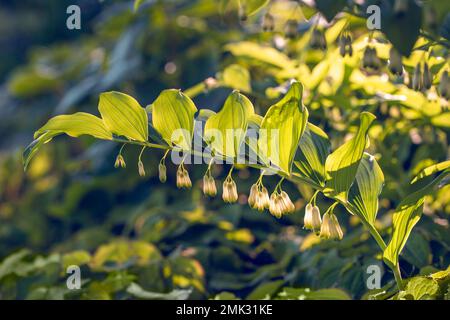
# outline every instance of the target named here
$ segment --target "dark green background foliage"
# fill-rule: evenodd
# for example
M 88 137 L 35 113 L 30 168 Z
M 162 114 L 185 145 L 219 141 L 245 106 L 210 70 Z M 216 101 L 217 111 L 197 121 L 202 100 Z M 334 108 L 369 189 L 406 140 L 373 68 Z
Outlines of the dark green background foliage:
M 296 4 L 280 11 L 274 32 L 262 32 L 260 26 L 268 1 L 247 1 L 256 4 L 244 22 L 236 5 L 223 1 L 194 0 L 142 1 L 135 13 L 133 1 L 78 1 L 82 14 L 82 30 L 70 31 L 65 26 L 67 1 L 24 1 L 1 4 L 0 106 L 0 299 L 103 299 L 154 298 L 158 299 L 215 298 L 332 299 L 449 298 L 450 231 L 450 188 L 446 186 L 427 198 L 423 216 L 413 231 L 400 258 L 401 273 L 407 280 L 405 289 L 398 294 L 392 273 L 383 263 L 380 249 L 361 223 L 339 205 L 335 211 L 345 232 L 343 241 L 324 241 L 302 229 L 304 208 L 314 192 L 308 185 L 285 182 L 283 186 L 295 203 L 297 212 L 280 219 L 249 209 L 245 197 L 258 176 L 257 169 L 241 168 L 236 175 L 240 197 L 237 204 L 227 205 L 219 198 L 206 198 L 201 191 L 201 179 L 206 169 L 205 165 L 187 165 L 194 187 L 180 192 L 175 186 L 175 166 L 168 163 L 168 182 L 162 185 L 158 179 L 158 163 L 164 152 L 157 149 L 144 152 L 143 159 L 147 174 L 143 179 L 137 173 L 138 147 L 126 146 L 123 153 L 127 163 L 126 169 L 116 170 L 113 163 L 121 145 L 84 137 L 77 139 L 58 137 L 36 155 L 27 171 L 23 171 L 21 154 L 35 131 L 54 115 L 84 111 L 97 114 L 98 95 L 104 91 L 116 90 L 130 94 L 144 106 L 153 102 L 161 90 L 174 87 L 187 91 L 199 108 L 218 110 L 232 89 L 239 89 L 251 99 L 257 112 L 262 115 L 279 97 L 291 77 L 304 83 L 307 90 L 305 101 L 312 122 L 326 131 L 334 149 L 356 130 L 360 113 L 368 110 L 378 117 L 369 134 L 371 154 L 375 154 L 386 178 L 376 224 L 382 237 L 388 242 L 393 210 L 409 192 L 410 182 L 423 168 L 449 158 L 450 113 L 425 93 L 395 87 L 402 79 L 387 81 L 379 74 L 370 78 L 359 78 L 353 73 L 360 70 L 357 61 L 338 64 L 332 54 L 338 36 L 344 28 L 353 33 L 355 51 L 362 51 L 365 45 L 364 11 L 350 1 L 315 1 L 330 22 L 337 12 L 354 12 L 348 26 L 337 18 L 327 29 L 327 53 L 307 47 L 311 25 L 307 20 L 317 13 L 316 9 Z M 448 68 L 448 42 L 449 8 L 440 5 L 446 1 L 427 1 L 428 5 L 437 8 L 439 25 L 428 28 L 422 20 L 424 7 L 409 6 L 416 14 L 398 17 L 388 16 L 383 23 L 386 38 L 376 32 L 373 36 L 379 40 L 378 53 L 385 69 L 388 57 L 387 38 L 404 56 L 404 68 L 409 73 L 427 55 L 435 86 L 443 69 Z M 283 60 L 271 57 L 259 46 L 272 46 L 283 39 L 284 27 L 289 18 L 300 21 L 296 37 L 277 49 Z M 81 265 L 82 287 L 79 291 L 66 288 L 66 266 Z M 382 290 L 367 290 L 367 266 L 379 265 L 382 271 Z M 222 182 L 228 167 L 214 166 L 214 177 Z M 214 76 L 221 84 L 209 91 L 203 81 Z M 323 212 L 332 202 L 319 195 L 316 200 Z M 233 64 L 246 71 L 237 77 L 226 67 Z M 278 181 L 275 176 L 265 179 L 266 186 L 272 191 Z M 404 95 L 406 100 L 395 100 L 396 93 Z M 385 6 L 392 7 L 391 1 L 377 1 Z

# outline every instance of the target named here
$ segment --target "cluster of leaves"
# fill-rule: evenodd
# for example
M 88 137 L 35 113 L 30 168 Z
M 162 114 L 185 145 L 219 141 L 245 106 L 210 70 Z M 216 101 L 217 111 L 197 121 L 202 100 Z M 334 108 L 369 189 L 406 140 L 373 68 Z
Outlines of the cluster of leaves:
M 384 240 L 391 233 L 389 217 L 397 206 L 397 224 L 406 226 L 386 258 L 394 264 L 410 230 L 420 217 L 424 193 L 408 196 L 433 181 L 437 173 L 409 184 L 422 170 L 448 158 L 449 113 L 445 99 L 440 99 L 438 87 L 443 74 L 448 68 L 445 40 L 429 30 L 417 39 L 414 31 L 406 35 L 414 38 L 411 55 L 402 58 L 403 79 L 388 70 L 392 42 L 400 52 L 405 34 L 395 40 L 389 33 L 373 32 L 370 38 L 364 28 L 366 20 L 357 17 L 364 7 L 329 17 L 330 24 L 320 21 L 313 27 L 316 11 L 296 2 L 263 1 L 253 10 L 246 9 L 247 20 L 241 24 L 233 19 L 238 10 L 206 1 L 162 5 L 151 1 L 141 1 L 134 14 L 128 6 L 105 5 L 105 14 L 96 27 L 94 35 L 83 40 L 35 52 L 29 65 L 15 73 L 9 83 L 10 93 L 22 99 L 11 119 L 27 118 L 20 129 L 33 130 L 53 113 L 65 113 L 78 106 L 91 111 L 99 92 L 120 88 L 144 101 L 152 100 L 162 88 L 194 86 L 183 91 L 200 106 L 220 106 L 230 89 L 238 89 L 251 99 L 256 112 L 263 114 L 288 87 L 292 77 L 305 84 L 303 101 L 308 107 L 311 121 L 324 129 L 311 130 L 314 126 L 309 122 L 301 138 L 318 148 L 318 156 L 305 160 L 311 153 L 299 148 L 293 162 L 291 178 L 296 184 L 286 184 L 290 194 L 301 193 L 295 204 L 298 212 L 306 203 L 300 198 L 311 199 L 316 182 L 329 180 L 323 170 L 331 144 L 336 152 L 350 134 L 358 133 L 357 122 L 362 111 L 371 111 L 378 118 L 367 131 L 371 145 L 364 145 L 385 173 L 378 215 L 363 217 L 374 225 Z M 182 196 L 174 190 L 173 174 L 168 169 L 168 187 L 154 184 L 160 152 L 148 154 L 146 179 L 138 180 L 133 165 L 120 172 L 112 173 L 113 143 L 101 144 L 82 139 L 72 144 L 58 142 L 42 149 L 24 175 L 13 162 L 15 158 L 4 161 L 2 180 L 1 233 L 5 238 L 0 248 L 2 257 L 21 245 L 68 255 L 79 248 L 95 256 L 100 247 L 122 232 L 122 226 L 142 217 L 125 237 L 154 244 L 166 259 L 178 255 L 179 244 L 204 267 L 204 292 L 199 294 L 193 284 L 172 283 L 171 276 L 158 270 L 149 271 L 153 279 L 170 279 L 158 287 L 139 275 L 152 262 L 147 260 L 140 266 L 133 260 L 120 266 L 120 272 L 132 274 L 132 280 L 148 291 L 168 292 L 177 287 L 195 289 L 191 296 L 212 297 L 224 290 L 244 299 L 258 287 L 254 297 L 302 297 L 321 288 L 338 287 L 346 290 L 348 295 L 327 291 L 330 296 L 361 298 L 367 290 L 365 286 L 366 266 L 380 261 L 379 250 L 360 227 L 338 206 L 335 211 L 346 234 L 344 240 L 337 243 L 323 241 L 289 225 L 301 226 L 302 214 L 288 215 L 279 220 L 252 212 L 244 206 L 223 206 L 216 200 L 203 201 L 196 188 Z M 398 298 L 445 298 L 446 282 L 428 276 L 438 269 L 445 269 L 449 264 L 448 213 L 448 186 L 429 196 L 423 206 L 427 214 L 409 237 L 399 261 L 404 276 L 421 275 L 410 285 L 405 281 L 405 291 Z M 32 272 L 2 277 L 2 298 L 26 297 L 29 288 L 64 288 L 65 273 L 58 272 L 59 277 L 37 281 L 36 274 L 45 269 L 34 268 Z M 92 269 L 88 262 L 83 271 L 95 291 L 83 291 L 83 297 L 115 298 L 132 296 L 126 290 L 131 283 L 126 281 L 117 291 L 111 290 L 107 279 L 118 277 L 115 269 Z M 428 63 L 432 81 L 430 91 L 412 91 L 406 74 L 413 75 L 415 66 Z M 367 45 L 375 47 L 380 66 L 376 73 L 360 68 Z M 396 290 L 391 284 L 392 274 L 384 272 L 382 292 L 369 292 L 364 298 L 395 298 Z M 352 56 L 342 57 L 339 53 L 338 40 L 343 33 L 352 35 Z M 240 169 L 239 190 L 248 191 L 255 178 L 252 170 Z M 311 48 L 311 36 L 318 28 L 324 36 L 327 48 Z M 269 7 L 274 22 L 273 32 L 261 32 L 260 25 Z M 176 62 L 177 70 L 173 75 L 162 71 L 168 59 Z M 190 169 L 195 185 L 205 167 L 193 165 Z M 416 283 L 427 282 L 428 293 L 411 293 Z M 366 208 L 355 200 L 356 211 L 376 212 L 374 201 Z M 114 122 L 114 114 L 102 110 L 100 123 Z M 345 186 L 332 184 L 327 196 L 343 198 L 333 188 L 345 190 Z M 293 18 L 294 33 L 284 38 L 286 21 Z M 125 147 L 127 163 L 137 163 L 136 155 Z M 438 8 L 442 1 L 430 1 L 439 9 L 439 25 L 447 10 Z M 150 139 L 162 136 L 153 126 L 148 126 Z M 326 197 L 318 197 L 319 208 L 332 205 Z M 118 140 L 117 134 L 106 127 L 106 131 L 96 132 Z M 356 175 L 348 196 L 358 195 Z M 143 125 L 131 139 L 146 137 Z M 316 1 L 318 7 L 326 16 L 328 7 Z M 33 265 L 34 258 L 28 257 L 20 264 Z M 276 187 L 272 177 L 266 177 L 267 186 Z M 412 19 L 407 25 L 416 27 L 421 21 Z M 224 43 L 227 54 L 218 62 Z M 192 212 L 184 212 L 186 203 L 193 205 Z M 8 136 L 20 130 L 1 130 Z M 286 289 L 282 287 L 309 287 L 313 289 Z M 151 293 L 140 298 L 159 298 Z M 10 288 L 28 288 L 19 293 Z M 31 109 L 39 117 L 28 117 Z M 227 29 L 217 21 L 230 23 Z M 221 175 L 220 168 L 215 168 L 215 176 Z M 392 17 L 391 29 L 398 27 Z M 11 127 L 15 120 L 3 122 Z M 158 144 L 168 146 L 163 138 Z M 152 200 L 146 201 L 150 190 Z M 365 161 L 363 156 L 357 171 Z

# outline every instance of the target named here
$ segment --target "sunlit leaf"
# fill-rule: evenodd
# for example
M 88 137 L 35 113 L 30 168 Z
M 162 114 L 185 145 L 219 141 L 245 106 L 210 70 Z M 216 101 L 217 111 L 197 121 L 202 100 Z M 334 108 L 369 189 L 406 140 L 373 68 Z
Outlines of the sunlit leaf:
M 326 185 L 324 192 L 327 196 L 333 197 L 343 202 L 347 202 L 348 191 L 353 183 L 367 143 L 368 135 L 368 130 L 375 117 L 373 114 L 366 112 L 362 112 L 360 118 L 360 126 L 354 137 L 342 145 L 331 154 L 327 158 L 325 166 L 327 178 Z
M 280 168 L 286 174 L 290 174 L 294 157 L 298 148 L 298 144 L 302 135 L 305 130 L 308 119 L 308 110 L 303 104 L 302 100 L 303 88 L 299 82 L 293 82 L 289 90 L 281 100 L 269 108 L 261 124 L 258 145 L 260 155 L 265 159 L 269 159 L 271 163 Z
M 228 87 L 246 92 L 251 92 L 250 75 L 249 71 L 245 68 L 237 64 L 233 64 L 225 68 L 222 75 L 222 80 L 224 85 Z
M 152 120 L 154 128 L 159 132 L 164 140 L 170 145 L 174 145 L 186 150 L 190 150 L 191 146 L 194 126 L 194 115 L 197 111 L 197 108 L 191 99 L 179 90 L 169 89 L 161 92 L 157 99 L 152 103 Z
M 398 264 L 398 257 L 405 245 L 411 231 L 415 225 L 421 218 L 424 201 L 426 196 L 433 192 L 436 187 L 450 174 L 450 169 L 444 169 L 439 175 L 426 185 L 409 195 L 401 201 L 394 213 L 393 218 L 393 229 L 391 241 L 389 243 L 383 254 L 384 261 L 391 266 L 396 267 Z
M 117 135 L 126 137 L 133 140 L 144 142 L 148 140 L 148 118 L 146 112 L 133 97 L 123 93 L 113 91 L 111 92 L 106 92 L 101 94 L 98 108 L 107 129 Z
M 308 123 L 299 143 L 299 149 L 295 158 L 294 163 L 299 172 L 300 176 L 311 181 L 320 186 L 324 186 L 325 182 L 325 162 L 327 157 L 330 152 L 330 142 L 328 137 L 325 132 L 318 127 L 310 123 Z
M 237 157 L 239 153 L 239 149 L 243 141 L 248 125 L 249 118 L 254 112 L 253 106 L 249 99 L 237 91 L 233 91 L 227 98 L 222 109 L 216 114 L 211 115 L 206 122 L 204 132 L 204 138 L 214 151 L 222 155 L 233 158 Z
M 70 115 L 62 115 L 51 118 L 45 125 L 35 132 L 35 140 L 23 151 L 23 161 L 24 169 L 26 170 L 30 162 L 33 157 L 45 143 L 51 141 L 53 137 L 64 133 L 75 138 L 82 135 L 90 135 L 96 138 L 108 140 L 112 140 L 112 134 L 106 127 L 101 119 L 90 114 L 80 112 Z
M 357 215 L 371 225 L 374 226 L 375 221 L 378 210 L 378 198 L 382 190 L 384 183 L 384 175 L 375 158 L 368 153 L 364 153 L 363 157 L 360 162 L 355 178 L 355 182 L 351 187 L 348 196 L 348 206 L 352 209 L 351 212 Z
M 230 51 L 233 55 L 237 56 L 244 57 L 251 59 L 255 61 L 259 61 L 264 63 L 284 69 L 294 68 L 294 63 L 286 55 L 279 51 L 273 48 L 268 46 L 264 46 L 256 43 L 247 41 L 232 43 L 225 46 L 225 50 Z

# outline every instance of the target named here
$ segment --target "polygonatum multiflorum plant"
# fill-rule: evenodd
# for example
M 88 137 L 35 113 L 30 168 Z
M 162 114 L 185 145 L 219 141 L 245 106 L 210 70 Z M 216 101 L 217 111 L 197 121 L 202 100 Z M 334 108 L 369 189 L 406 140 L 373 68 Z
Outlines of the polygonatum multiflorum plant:
M 286 179 L 298 184 L 306 183 L 316 191 L 305 208 L 304 227 L 327 239 L 342 239 L 343 233 L 334 210 L 340 204 L 352 215 L 358 216 L 382 250 L 385 263 L 393 270 L 398 286 L 403 287 L 399 267 L 399 255 L 405 245 L 411 231 L 420 218 L 425 198 L 437 188 L 447 183 L 446 179 L 450 172 L 450 161 L 442 162 L 425 169 L 411 181 L 411 193 L 400 202 L 393 215 L 391 240 L 386 244 L 375 227 L 378 208 L 378 198 L 384 185 L 384 175 L 375 157 L 364 151 L 369 144 L 368 131 L 376 117 L 368 112 L 361 112 L 359 126 L 354 136 L 333 151 L 327 134 L 321 129 L 308 121 L 308 109 L 302 102 L 303 88 L 301 83 L 293 81 L 284 97 L 269 108 L 263 117 L 255 113 L 252 102 L 244 95 L 235 90 L 230 94 L 219 112 L 203 109 L 199 110 L 191 99 L 178 89 L 163 90 L 153 103 L 144 108 L 131 96 L 117 92 L 101 93 L 98 107 L 101 117 L 81 112 L 70 115 L 60 115 L 51 119 L 35 133 L 34 140 L 24 151 L 24 168 L 28 166 L 30 160 L 42 146 L 56 136 L 64 133 L 73 137 L 86 135 L 123 144 L 114 166 L 123 168 L 126 164 L 122 152 L 123 146 L 130 144 L 141 146 L 138 167 L 139 175 L 146 175 L 141 156 L 146 147 L 164 150 L 159 166 L 159 177 L 162 183 L 166 181 L 166 158 L 171 150 L 172 159 L 178 166 L 176 183 L 178 188 L 190 188 L 192 183 L 185 165 L 192 156 L 200 157 L 207 167 L 203 180 L 203 190 L 206 196 L 217 196 L 217 186 L 210 167 L 215 163 L 226 163 L 230 165 L 230 169 L 223 183 L 222 197 L 225 202 L 232 203 L 238 200 L 237 185 L 233 178 L 233 171 L 237 163 L 260 169 L 260 175 L 249 191 L 248 204 L 258 211 L 268 210 L 273 216 L 278 217 L 295 212 L 295 207 L 289 196 L 282 188 L 282 182 Z M 335 202 L 322 215 L 315 201 L 319 193 Z M 281 179 L 271 193 L 264 185 L 264 176 L 277 174 Z

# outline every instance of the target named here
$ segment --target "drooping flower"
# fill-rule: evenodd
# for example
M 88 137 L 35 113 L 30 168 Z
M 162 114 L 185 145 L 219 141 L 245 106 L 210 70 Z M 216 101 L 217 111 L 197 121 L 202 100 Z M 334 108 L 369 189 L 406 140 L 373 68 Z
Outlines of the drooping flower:
M 238 199 L 237 187 L 235 182 L 234 181 L 231 176 L 228 176 L 225 180 L 223 184 L 223 191 L 222 196 L 223 200 L 227 203 L 233 203 L 237 201 Z
M 304 221 L 304 228 L 309 230 L 313 230 L 312 219 L 312 210 L 313 206 L 309 203 L 308 203 L 305 208 Z
M 138 162 L 138 171 L 140 176 L 143 177 L 144 177 L 146 173 L 145 174 L 145 169 L 142 161 L 140 159 Z
M 159 178 L 160 182 L 165 183 L 167 179 L 167 170 L 165 164 L 161 163 L 160 163 L 158 167 Z
M 272 31 L 274 30 L 275 22 L 273 15 L 269 14 L 271 13 L 266 13 L 263 18 L 262 25 L 263 32 L 264 31 Z
M 427 90 L 431 88 L 432 82 L 432 78 L 428 65 L 429 64 L 425 62 L 424 64 L 422 76 L 422 83 L 423 89 L 425 89 Z
M 280 199 L 276 193 L 274 193 L 276 192 L 272 193 L 270 197 L 270 201 L 269 210 L 272 215 L 278 218 L 281 218 L 282 214 L 282 209 L 280 203 Z
M 251 208 L 254 208 L 256 201 L 256 196 L 258 192 L 258 186 L 257 184 L 253 184 L 250 190 L 250 193 L 248 199 L 248 203 Z
M 118 154 L 115 161 L 114 167 L 117 168 L 121 167 L 124 168 L 126 167 L 126 164 L 124 159 L 122 155 L 123 154 Z
M 269 195 L 267 188 L 263 187 L 262 188 L 262 201 L 265 209 L 269 209 L 270 204 L 270 200 Z
M 417 91 L 421 89 L 422 87 L 421 81 L 422 79 L 421 69 L 420 64 L 417 64 L 414 70 L 414 72 L 412 80 L 412 89 Z
M 389 52 L 389 69 L 393 74 L 398 76 L 402 75 L 403 72 L 402 57 L 394 47 L 392 47 Z
M 320 231 L 320 237 L 321 237 L 325 239 L 341 240 L 343 237 L 343 233 L 336 216 L 332 213 L 326 212 L 323 217 L 322 225 Z
M 178 168 L 177 171 L 177 179 L 176 183 L 178 188 L 190 188 L 192 187 L 192 183 L 188 172 L 184 167 L 182 163 Z
M 320 230 L 322 223 L 322 221 L 319 208 L 316 206 L 314 206 L 309 203 L 307 205 L 305 209 L 304 224 L 304 228 L 310 230 L 315 231 L 315 232 Z
M 284 209 L 284 213 L 293 213 L 295 210 L 295 206 L 291 200 L 288 194 L 284 191 L 282 191 L 280 195 Z
M 316 49 L 321 50 L 323 51 L 327 49 L 327 45 L 324 33 L 320 30 L 318 29 L 314 29 L 312 32 L 309 44 L 312 49 Z
M 217 192 L 216 184 L 214 178 L 211 176 L 207 174 L 205 174 L 205 175 L 203 178 L 203 191 L 205 195 L 213 197 L 216 196 Z

